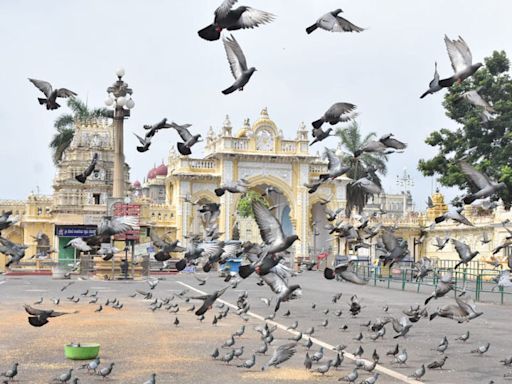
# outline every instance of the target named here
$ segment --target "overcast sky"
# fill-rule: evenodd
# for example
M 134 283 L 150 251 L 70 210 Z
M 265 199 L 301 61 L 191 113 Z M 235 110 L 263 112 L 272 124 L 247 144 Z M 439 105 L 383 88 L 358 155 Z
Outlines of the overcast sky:
M 18 0 L 0 2 L 0 38 L 2 48 L 0 112 L 0 127 L 4 140 L 0 154 L 0 168 L 3 179 L 0 198 L 23 199 L 38 186 L 41 193 L 50 194 L 55 171 L 48 146 L 54 132 L 53 120 L 68 108 L 48 111 L 37 104 L 38 91 L 27 81 L 27 77 L 42 79 L 73 90 L 92 107 L 103 106 L 107 88 L 115 79 L 114 71 L 121 66 L 126 70 L 125 79 L 134 90 L 133 98 L 136 104 L 131 117 L 125 124 L 125 158 L 132 168 L 131 180 L 141 179 L 153 165 L 167 159 L 169 148 L 176 142 L 176 133 L 169 131 L 158 135 L 149 152 L 140 155 L 135 149 L 136 141 L 131 132 L 141 132 L 143 123 L 153 123 L 165 117 L 180 123 L 191 123 L 195 131 L 205 134 L 209 126 L 219 129 L 228 113 L 236 130 L 247 116 L 254 122 L 262 107 L 268 107 L 270 116 L 287 137 L 293 137 L 301 121 L 309 123 L 319 117 L 333 102 L 346 101 L 356 104 L 360 113 L 359 122 L 364 133 L 374 131 L 379 135 L 390 132 L 409 144 L 407 152 L 389 157 L 389 173 L 384 185 L 387 192 L 399 192 L 394 179 L 406 166 L 415 181 L 413 195 L 417 206 L 422 207 L 434 181 L 424 177 L 416 170 L 418 159 L 430 157 L 435 151 L 423 142 L 431 130 L 456 127 L 445 115 L 441 104 L 443 92 L 420 100 L 419 96 L 426 88 L 433 75 L 434 61 L 438 60 L 441 77 L 452 72 L 443 40 L 445 32 L 451 39 L 461 35 L 469 44 L 475 60 L 480 61 L 494 50 L 504 50 L 512 54 L 512 3 L 501 0 L 476 1 L 472 0 L 369 0 L 347 1 L 323 0 L 245 0 L 240 3 L 277 14 L 275 22 L 253 30 L 235 32 L 249 64 L 258 70 L 244 91 L 225 96 L 219 92 L 233 82 L 221 41 L 207 42 L 199 38 L 196 32 L 211 22 L 219 0 L 74 0 Z M 345 17 L 357 25 L 369 29 L 359 34 L 335 34 L 319 30 L 308 36 L 304 29 L 324 13 L 342 7 Z M 325 144 L 334 148 L 338 142 L 332 137 Z M 316 144 L 312 151 L 323 150 L 323 145 Z

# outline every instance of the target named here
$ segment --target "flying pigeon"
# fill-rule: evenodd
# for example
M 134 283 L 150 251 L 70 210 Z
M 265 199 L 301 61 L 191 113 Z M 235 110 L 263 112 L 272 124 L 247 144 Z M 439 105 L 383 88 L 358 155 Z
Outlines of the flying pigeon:
M 330 134 L 333 130 L 333 128 L 329 128 L 324 131 L 321 127 L 319 128 L 313 128 L 312 131 L 312 135 L 314 139 L 309 145 L 311 146 L 312 145 L 325 139 L 332 135 Z
M 195 313 L 195 315 L 200 316 L 204 314 L 210 309 L 211 309 L 216 300 L 229 288 L 229 285 L 221 289 L 216 291 L 211 294 L 203 295 L 204 296 L 191 297 L 191 299 L 194 299 L 203 300 L 203 304 Z
M 6 229 L 17 222 L 17 220 L 12 218 L 11 219 L 12 211 L 5 211 L 0 217 L 0 231 Z
M 150 238 L 152 242 L 153 246 L 154 246 L 160 250 L 154 255 L 155 260 L 163 262 L 169 260 L 171 257 L 170 253 L 177 252 L 184 252 L 186 249 L 178 245 L 178 240 L 173 241 L 169 242 L 159 237 L 155 231 L 151 229 L 150 234 Z
M 274 313 L 278 311 L 282 302 L 285 302 L 296 297 L 300 294 L 301 285 L 292 285 L 288 284 L 288 279 L 291 274 L 291 272 L 287 267 L 282 264 L 278 264 L 269 271 L 271 272 L 261 276 L 261 277 L 267 284 L 277 296 L 276 304 L 274 309 Z
M 366 177 L 364 177 L 359 179 L 352 183 L 353 186 L 357 186 L 361 188 L 364 192 L 371 194 L 379 194 L 383 192 L 382 188 Z
M 320 18 L 312 25 L 306 29 L 307 34 L 310 34 L 318 28 L 324 29 L 324 30 L 332 32 L 362 32 L 364 29 L 357 26 L 345 19 L 338 15 L 343 12 L 342 9 L 337 9 L 333 11 L 328 13 L 327 13 Z
M 328 123 L 334 125 L 340 122 L 344 122 L 352 120 L 356 115 L 352 113 L 357 107 L 353 104 L 344 102 L 340 102 L 332 105 L 324 114 L 321 118 L 313 122 L 312 124 L 314 128 L 320 128 L 324 123 Z
M 25 250 L 29 247 L 23 244 L 16 244 L 7 239 L 0 236 L 0 252 L 10 257 L 5 265 L 8 269 L 13 263 L 18 263 L 25 255 Z
M 233 30 L 244 29 L 251 28 L 251 29 L 263 24 L 269 23 L 274 20 L 274 15 L 268 12 L 259 10 L 246 6 L 241 6 L 235 9 L 232 9 L 237 0 L 225 0 L 215 11 L 214 23 L 198 31 L 199 36 L 204 39 L 210 41 L 219 40 L 222 29 Z
M 430 300 L 432 299 L 436 299 L 442 297 L 447 294 L 447 293 L 453 289 L 454 284 L 452 281 L 453 276 L 453 272 L 451 271 L 447 271 L 446 273 L 442 275 L 433 293 L 426 299 L 424 304 L 427 305 Z
M 459 40 L 451 40 L 445 34 L 445 42 L 449 57 L 455 74 L 452 77 L 440 80 L 438 84 L 442 87 L 450 87 L 455 83 L 460 83 L 467 78 L 474 74 L 483 64 L 481 63 L 472 64 L 472 54 L 466 42 L 459 36 Z
M 152 138 L 159 130 L 163 129 L 172 128 L 171 124 L 167 124 L 167 118 L 163 118 L 162 120 L 157 123 L 151 125 L 147 124 L 143 125 L 143 128 L 148 131 L 145 135 L 146 138 Z
M 477 251 L 471 251 L 470 246 L 458 240 L 452 238 L 452 242 L 458 255 L 460 259 L 460 260 L 454 267 L 454 269 L 457 269 L 461 264 L 465 264 L 466 265 L 475 257 L 481 252 Z
M 191 147 L 198 142 L 202 141 L 201 138 L 201 134 L 192 135 L 188 129 L 191 125 L 189 124 L 179 125 L 173 122 L 172 122 L 170 126 L 176 130 L 183 141 L 183 143 L 178 141 L 177 145 L 178 151 L 183 155 L 191 155 Z
M 104 216 L 99 225 L 97 231 L 99 235 L 107 236 L 111 236 L 129 231 L 138 228 L 138 218 L 134 216 L 122 216 L 120 217 Z
M 94 172 L 97 162 L 98 158 L 98 154 L 94 153 L 93 157 L 90 164 L 89 165 L 82 173 L 76 176 L 75 177 L 76 180 L 83 184 L 84 184 L 89 176 Z
M 440 77 L 438 72 L 437 69 L 437 61 L 435 64 L 435 69 L 434 76 L 433 80 L 429 83 L 429 89 L 419 97 L 422 99 L 423 98 L 429 94 L 433 94 L 441 90 L 442 88 L 439 84 Z
M 430 320 L 433 320 L 437 316 L 451 319 L 455 320 L 459 323 L 467 322 L 481 316 L 484 312 L 477 312 L 475 304 L 471 297 L 471 296 L 463 294 L 463 297 L 455 297 L 456 304 L 445 305 L 438 309 L 430 315 Z
M 78 95 L 76 93 L 65 88 L 53 89 L 50 83 L 45 81 L 33 79 L 29 78 L 28 80 L 32 83 L 42 92 L 43 92 L 46 98 L 38 98 L 39 104 L 41 105 L 45 104 L 47 110 L 55 110 L 61 106 L 56 102 L 57 98 L 66 98 L 76 96 Z
M 462 94 L 462 97 L 466 100 L 471 104 L 478 108 L 482 108 L 481 116 L 483 121 L 488 121 L 492 119 L 494 113 L 496 113 L 495 109 L 485 100 L 482 97 L 478 92 L 478 90 L 471 90 Z
M 151 144 L 151 136 L 149 136 L 146 134 L 147 135 L 143 138 L 138 135 L 134 133 L 133 133 L 138 140 L 140 144 L 140 145 L 136 147 L 137 151 L 141 153 L 148 151 Z
M 40 327 L 48 323 L 48 319 L 52 317 L 57 317 L 62 316 L 68 314 L 73 314 L 78 313 L 78 311 L 72 312 L 57 312 L 53 310 L 47 310 L 37 309 L 32 307 L 28 305 L 24 305 L 25 311 L 29 314 L 28 321 L 32 326 L 36 327 Z
M 296 352 L 295 348 L 297 344 L 295 343 L 289 343 L 280 346 L 275 349 L 272 356 L 268 362 L 261 368 L 262 371 L 272 366 L 276 367 L 290 359 Z
M 223 196 L 225 192 L 236 193 L 243 193 L 247 192 L 249 186 L 247 180 L 243 179 L 239 179 L 238 181 L 230 182 L 223 184 L 218 188 L 217 187 L 214 191 L 217 196 Z
M 451 210 L 447 212 L 442 215 L 435 218 L 435 223 L 437 224 L 447 220 L 450 219 L 464 225 L 473 226 L 473 225 L 462 213 L 463 209 L 465 208 L 461 207 L 455 210 Z
M 450 238 L 448 237 L 446 237 L 442 239 L 440 237 L 436 236 L 435 241 L 432 245 L 437 248 L 436 251 L 440 251 L 443 250 L 447 243 L 449 242 Z
M 464 161 L 460 161 L 459 164 L 462 171 L 468 178 L 471 183 L 476 186 L 478 192 L 467 195 L 463 199 L 464 204 L 470 204 L 477 199 L 485 198 L 493 195 L 506 187 L 506 184 L 502 182 L 498 183 L 491 181 L 487 175 L 478 171 L 473 167 Z
M 324 174 L 319 174 L 319 178 L 322 182 L 328 180 L 334 180 L 339 177 L 348 172 L 351 168 L 351 167 L 342 163 L 338 156 L 332 150 L 325 148 L 325 155 L 328 160 L 328 172 Z
M 244 87 L 249 81 L 256 70 L 256 68 L 252 67 L 248 68 L 245 56 L 239 44 L 233 36 L 223 37 L 223 42 L 227 57 L 233 77 L 235 78 L 235 82 L 228 88 L 221 92 L 225 95 L 230 94 L 237 90 L 242 91 Z

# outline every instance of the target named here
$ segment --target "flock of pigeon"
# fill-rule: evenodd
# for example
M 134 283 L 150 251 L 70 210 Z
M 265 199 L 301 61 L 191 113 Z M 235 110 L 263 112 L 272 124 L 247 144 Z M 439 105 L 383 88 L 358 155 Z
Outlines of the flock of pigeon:
M 269 307 L 273 301 L 273 314 L 267 318 L 268 322 L 254 329 L 261 336 L 262 347 L 247 356 L 243 346 L 235 347 L 236 342 L 245 332 L 244 324 L 222 345 L 211 353 L 212 358 L 228 364 L 236 359 L 238 368 L 251 369 L 256 363 L 256 355 L 265 355 L 274 338 L 273 333 L 277 328 L 271 321 L 284 303 L 301 297 L 301 286 L 291 282 L 298 274 L 285 265 L 290 247 L 299 239 L 297 235 L 286 235 L 274 214 L 269 192 L 265 191 L 259 200 L 253 200 L 251 206 L 262 240 L 261 244 L 222 239 L 217 225 L 222 205 L 215 203 L 202 204 L 197 210 L 203 225 L 204 233 L 189 235 L 186 248 L 180 246 L 178 240 L 170 241 L 151 231 L 151 241 L 156 250 L 155 259 L 168 265 L 173 253 L 183 253 L 183 257 L 175 264 L 178 271 L 193 266 L 208 274 L 215 265 L 223 266 L 230 258 L 244 258 L 237 277 L 229 273 L 225 279 L 226 287 L 202 296 L 188 296 L 186 291 L 164 298 L 152 296 L 158 281 L 148 280 L 150 291 L 136 290 L 148 302 L 152 311 L 163 309 L 176 314 L 181 307 L 172 301 L 176 298 L 186 302 L 199 299 L 202 304 L 196 309 L 194 304 L 189 309 L 203 322 L 206 312 L 213 309 L 216 301 L 229 287 L 233 288 L 253 275 L 260 285 L 267 285 L 276 297 L 263 300 Z M 230 94 L 245 87 L 257 69 L 248 66 L 244 53 L 235 37 L 221 32 L 257 27 L 273 21 L 276 17 L 271 13 L 244 6 L 233 8 L 237 0 L 225 0 L 216 11 L 213 23 L 197 32 L 201 38 L 210 41 L 222 40 L 235 82 L 221 93 Z M 377 219 L 384 211 L 369 216 L 363 215 L 344 217 L 340 208 L 335 211 L 328 208 L 329 200 L 323 202 L 328 223 L 326 229 L 338 239 L 343 239 L 352 251 L 373 246 L 372 242 L 375 237 L 383 266 L 399 263 L 409 256 L 408 243 L 394 234 L 394 228 L 386 227 Z M 433 293 L 420 305 L 406 309 L 400 319 L 388 314 L 385 308 L 383 315 L 365 325 L 370 333 L 367 337 L 374 341 L 385 337 L 387 324 L 391 324 L 397 338 L 406 338 L 418 321 L 441 317 L 464 323 L 481 316 L 470 296 L 464 292 L 455 298 L 455 303 L 433 309 L 427 306 L 430 301 L 444 296 L 454 288 L 453 271 L 447 271 L 441 277 Z M 374 372 L 380 361 L 376 348 L 370 360 L 362 358 L 364 352 L 361 346 L 352 354 L 345 353 L 345 346 L 339 345 L 333 350 L 334 358 L 324 361 L 324 348 L 311 354 L 313 327 L 299 333 L 296 320 L 288 329 L 294 334 L 290 342 L 277 346 L 261 370 L 279 366 L 296 354 L 302 340 L 306 349 L 304 364 L 306 369 L 323 374 L 342 365 L 346 354 L 354 361 L 355 366 L 350 374 L 340 377 L 341 381 L 356 383 L 362 371 L 372 374 L 359 383 L 374 384 L 379 380 L 379 372 Z M 135 217 L 114 218 L 106 216 L 94 236 L 73 239 L 66 246 L 110 261 L 120 250 L 111 245 L 113 236 L 137 228 Z M 440 79 L 436 62 L 434 78 L 421 98 L 457 84 L 474 74 L 483 64 L 473 63 L 470 49 L 461 37 L 454 41 L 445 36 L 445 42 L 454 73 L 450 78 Z M 494 181 L 461 158 L 457 163 L 475 190 L 463 198 L 463 204 L 478 204 L 493 209 L 492 200 L 505 185 Z M 156 124 L 144 126 L 144 138 L 135 134 L 140 143 L 139 152 L 148 151 L 152 140 L 159 131 L 170 128 L 175 129 L 183 141 L 176 144 L 181 155 L 191 155 L 191 149 L 201 138 L 201 134 L 193 135 L 189 130 L 190 124 L 179 125 L 164 118 Z M 320 117 L 312 123 L 312 145 L 331 137 L 332 128 L 323 129 L 324 124 L 334 125 L 355 119 L 357 106 L 348 102 L 336 102 Z M 315 193 L 319 187 L 349 172 L 353 165 L 347 164 L 328 148 L 324 151 L 328 161 L 327 172 L 305 185 L 310 193 Z M 353 154 L 355 159 L 365 153 L 387 155 L 402 152 L 408 146 L 390 133 L 367 143 Z M 365 30 L 338 15 L 343 11 L 338 9 L 324 15 L 305 30 L 309 34 L 319 28 L 333 32 L 361 32 Z M 75 97 L 76 93 L 65 88 L 54 89 L 47 81 L 28 79 L 46 96 L 37 100 L 49 110 L 59 109 L 58 98 Z M 367 281 L 356 273 L 350 260 L 325 267 L 324 278 L 331 280 L 336 278 L 363 286 Z M 29 324 L 35 327 L 45 326 L 51 318 L 74 313 L 25 305 Z M 431 369 L 442 369 L 447 359 L 448 339 L 446 335 L 435 349 L 442 357 L 418 368 L 409 376 L 419 380 Z M 475 89 L 460 95 L 481 112 L 482 122 L 492 119 L 496 111 Z M 14 243 L 0 236 L 0 251 L 9 257 L 7 268 L 17 263 L 25 256 L 26 245 Z M 226 193 L 245 194 L 251 190 L 248 180 L 241 179 L 221 186 L 214 191 L 218 197 Z M 455 267 L 467 264 L 479 253 L 457 239 L 451 239 L 460 261 Z M 430 228 L 443 221 L 452 220 L 463 225 L 473 225 L 463 214 L 464 209 L 462 205 L 436 218 Z M 384 192 L 367 174 L 351 183 L 363 193 L 374 195 Z M 106 377 L 113 372 L 114 362 L 101 368 L 99 358 L 83 366 L 89 372 Z M 415 279 L 422 279 L 435 271 L 430 260 L 424 257 L 416 266 Z M 238 299 L 236 313 L 245 322 L 250 307 L 247 290 Z M 405 365 L 408 357 L 406 348 L 397 346 L 386 354 L 392 356 L 393 364 Z M 76 179 L 82 184 L 93 173 L 99 156 L 94 154 L 91 164 Z M 223 304 L 216 304 L 220 312 L 214 314 L 212 325 L 216 324 L 228 315 L 231 308 Z M 352 296 L 349 304 L 351 316 L 355 318 L 363 309 L 357 296 Z M 71 369 L 54 380 L 61 383 L 79 383 Z M 17 222 L 7 211 L 0 219 L 0 231 Z M 116 299 L 104 302 L 94 312 L 101 312 L 106 305 L 121 311 L 124 305 Z M 500 287 L 510 286 L 510 270 L 501 273 L 497 282 Z M 10 381 L 18 375 L 18 363 L 1 374 Z M 512 243 L 512 232 L 504 221 L 503 225 L 511 234 L 495 252 Z M 92 305 L 98 302 L 97 293 L 84 292 L 81 296 L 89 298 Z M 488 343 L 475 348 L 472 353 L 483 354 L 490 348 Z M 436 245 L 441 250 L 450 240 L 437 238 Z M 206 285 L 207 278 L 196 275 L 200 285 Z M 457 339 L 462 342 L 469 340 L 469 331 Z M 72 296 L 67 299 L 75 303 L 80 302 L 80 296 Z M 154 373 L 146 384 L 154 384 L 157 378 Z M 354 340 L 359 341 L 366 337 L 359 331 Z M 342 298 L 339 294 L 333 297 L 333 304 Z M 509 367 L 512 363 L 511 358 L 502 362 Z M 176 315 L 174 325 L 178 327 L 181 323 Z M 229 349 L 225 354 L 220 352 L 222 348 Z M 60 299 L 54 299 L 53 304 L 58 305 Z M 42 299 L 32 305 L 42 305 Z M 507 265 L 512 268 L 510 256 Z M 327 327 L 327 318 L 321 325 Z M 289 310 L 282 316 L 290 316 Z

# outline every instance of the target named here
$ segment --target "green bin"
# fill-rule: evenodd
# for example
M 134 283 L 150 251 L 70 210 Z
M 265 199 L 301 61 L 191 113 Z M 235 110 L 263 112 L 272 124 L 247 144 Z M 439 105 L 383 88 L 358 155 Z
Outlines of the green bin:
M 99 353 L 100 345 L 96 343 L 81 343 L 79 344 L 71 344 L 65 345 L 64 349 L 65 357 L 72 360 L 91 360 L 96 358 Z

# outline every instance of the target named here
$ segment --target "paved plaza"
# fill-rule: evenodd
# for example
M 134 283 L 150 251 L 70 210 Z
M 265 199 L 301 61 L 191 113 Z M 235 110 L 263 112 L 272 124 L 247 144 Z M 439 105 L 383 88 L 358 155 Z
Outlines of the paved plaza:
M 97 342 L 101 344 L 100 357 L 104 366 L 116 362 L 108 383 L 144 383 L 154 371 L 157 375 L 157 383 L 266 383 L 335 382 L 354 368 L 354 362 L 346 356 L 340 368 L 323 375 L 307 371 L 303 365 L 306 348 L 298 346 L 296 355 L 279 369 L 271 368 L 262 372 L 261 367 L 270 356 L 257 356 L 255 367 L 249 370 L 235 367 L 244 360 L 227 365 L 211 358 L 209 354 L 245 323 L 247 332 L 236 341 L 235 347 L 245 346 L 244 361 L 262 343 L 254 327 L 263 323 L 262 318 L 273 313 L 259 298 L 271 296 L 268 287 L 259 287 L 255 278 L 249 278 L 226 292 L 222 299 L 231 304 L 236 304 L 238 295 L 247 289 L 251 306 L 249 319 L 245 322 L 231 310 L 229 315 L 215 326 L 211 325 L 213 315 L 219 311 L 217 307 L 206 313 L 206 319 L 201 323 L 192 312 L 187 311 L 195 301 L 186 302 L 174 296 L 181 310 L 175 315 L 163 309 L 152 312 L 148 301 L 139 296 L 131 298 L 136 289 L 149 290 L 145 282 L 76 281 L 62 293 L 60 289 L 66 283 L 43 277 L 0 277 L 1 317 L 5 331 L 0 333 L 0 371 L 5 371 L 15 362 L 19 362 L 19 383 L 46 383 L 72 367 L 82 383 L 98 383 L 105 380 L 79 369 L 81 362 L 64 359 L 63 346 L 70 342 Z M 363 357 L 370 359 L 374 348 L 379 353 L 381 362 L 379 383 L 415 383 L 406 377 L 423 363 L 428 363 L 442 356 L 434 350 L 445 334 L 449 341 L 445 370 L 428 370 L 423 381 L 434 383 L 488 383 L 491 378 L 497 383 L 504 382 L 503 374 L 509 371 L 498 361 L 512 354 L 508 334 L 510 305 L 478 303 L 478 308 L 484 311 L 484 315 L 470 323 L 460 324 L 447 319 L 421 320 L 414 325 L 406 339 L 393 340 L 394 333 L 389 323 L 384 339 L 374 342 L 369 339 L 370 332 L 361 324 L 387 315 L 382 307 L 389 306 L 388 314 L 400 317 L 404 308 L 424 302 L 425 294 L 369 286 L 359 287 L 351 284 L 325 280 L 319 271 L 301 273 L 295 280 L 303 287 L 302 299 L 283 304 L 274 321 L 286 327 L 297 320 L 301 331 L 314 326 L 313 340 L 319 343 L 311 347 L 310 355 L 321 346 L 345 344 L 347 353 L 353 353 L 360 344 L 365 351 Z M 185 289 L 190 289 L 185 296 L 194 296 L 223 287 L 226 283 L 211 273 L 205 286 L 199 286 L 195 277 L 185 274 L 163 276 L 153 292 L 154 297 L 170 297 Z M 76 314 L 51 319 L 43 328 L 32 328 L 21 305 L 36 302 L 41 297 L 45 298 L 41 308 L 56 308 L 62 311 L 80 311 Z M 405 367 L 393 366 L 387 353 L 397 342 L 407 349 L 409 358 Z M 348 302 L 352 294 L 357 294 L 363 305 L 362 313 L 355 318 L 350 317 Z M 285 343 L 292 334 L 278 327 L 273 346 Z M 486 342 L 491 342 L 490 350 L 482 356 L 471 354 L 471 350 Z M 79 295 L 87 290 L 98 291 L 98 304 L 87 304 L 90 299 Z M 124 305 L 120 311 L 103 304 L 108 299 L 118 298 Z M 430 303 L 431 309 L 454 300 L 451 296 Z M 454 339 L 470 330 L 470 338 L 465 344 Z M 326 349 L 323 362 L 335 357 L 335 353 Z M 333 305 L 332 296 L 343 291 L 342 299 Z M 65 298 L 71 296 L 82 297 L 76 305 Z M 365 336 L 361 342 L 352 339 L 360 332 Z M 104 305 L 102 313 L 94 312 L 100 302 Z M 57 308 L 50 299 L 62 299 Z M 334 314 L 339 308 L 344 312 L 339 318 Z M 327 327 L 320 326 L 324 318 L 329 320 Z M 292 313 L 289 318 L 281 316 L 288 310 Z M 176 316 L 181 323 L 176 327 L 173 323 Z M 359 381 L 370 375 L 362 372 Z M 339 329 L 344 325 L 349 326 L 345 332 Z M 221 355 L 230 351 L 224 348 Z

